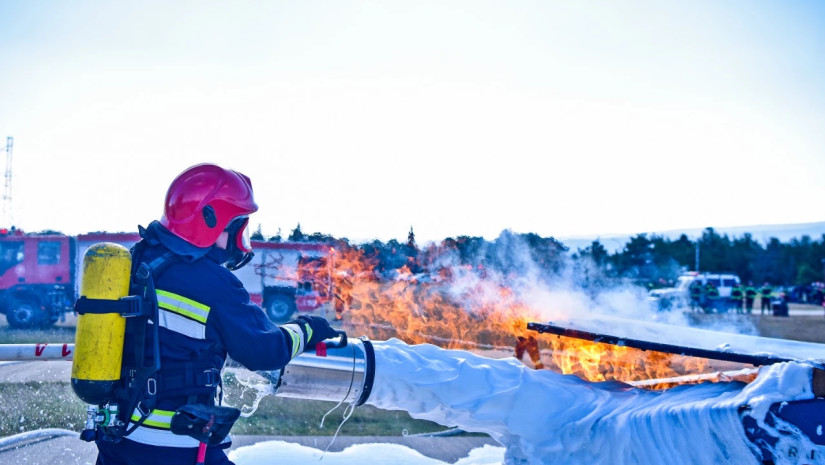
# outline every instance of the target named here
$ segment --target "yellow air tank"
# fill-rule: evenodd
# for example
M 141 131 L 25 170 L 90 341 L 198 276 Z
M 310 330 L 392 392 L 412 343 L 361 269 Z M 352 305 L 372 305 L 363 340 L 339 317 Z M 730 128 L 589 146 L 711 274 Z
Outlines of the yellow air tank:
M 125 318 L 113 307 L 113 313 L 86 313 L 78 315 L 71 378 L 72 387 L 76 395 L 86 403 L 100 405 L 108 402 L 120 378 L 125 330 Z M 131 256 L 129 250 L 118 244 L 105 242 L 92 245 L 84 255 L 80 295 L 90 299 L 117 300 L 128 295 L 129 291 L 131 264 Z

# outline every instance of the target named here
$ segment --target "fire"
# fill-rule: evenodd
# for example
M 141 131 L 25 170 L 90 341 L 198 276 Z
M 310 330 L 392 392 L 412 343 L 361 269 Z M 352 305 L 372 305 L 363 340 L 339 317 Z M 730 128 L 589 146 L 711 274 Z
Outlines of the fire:
M 755 378 L 755 372 L 739 373 L 735 376 L 726 377 L 724 372 L 741 369 L 749 365 L 726 362 L 711 361 L 704 359 L 637 349 L 587 341 L 560 336 L 549 336 L 546 340 L 550 344 L 551 360 L 549 368 L 567 374 L 574 374 L 591 381 L 608 381 L 615 380 L 627 382 L 661 380 L 661 382 L 648 382 L 643 386 L 655 389 L 662 389 L 693 382 L 712 381 L 729 381 L 733 379 L 749 382 Z M 712 373 L 716 376 L 698 376 Z
M 389 279 L 378 266 L 378 259 L 351 247 L 336 247 L 332 256 L 332 277 L 336 306 L 336 315 L 348 333 L 363 335 L 376 340 L 398 338 L 410 344 L 431 343 L 445 348 L 482 351 L 487 355 L 501 357 L 514 356 L 536 369 L 547 368 L 566 374 L 573 374 L 591 381 L 632 381 L 680 378 L 679 383 L 688 382 L 692 375 L 742 367 L 709 363 L 705 360 L 597 343 L 564 337 L 542 334 L 527 330 L 527 322 L 543 320 L 538 313 L 521 301 L 514 290 L 503 283 L 506 279 L 492 279 L 483 266 L 436 266 L 438 254 L 429 252 L 431 262 L 425 267 L 432 272 L 425 274 L 411 272 L 421 264 L 410 263 L 393 272 Z M 662 388 L 673 386 L 674 382 L 652 383 L 645 387 Z

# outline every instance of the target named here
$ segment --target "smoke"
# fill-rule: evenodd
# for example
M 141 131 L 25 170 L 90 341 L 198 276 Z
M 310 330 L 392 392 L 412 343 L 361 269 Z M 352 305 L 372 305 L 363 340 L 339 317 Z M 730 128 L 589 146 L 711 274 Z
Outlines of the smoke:
M 550 247 L 531 247 L 527 237 L 504 231 L 494 242 L 479 250 L 478 254 L 472 261 L 483 264 L 485 272 L 482 276 L 474 274 L 483 285 L 472 283 L 473 287 L 490 288 L 502 287 L 512 290 L 514 295 L 543 318 L 549 320 L 583 319 L 592 314 L 607 314 L 631 316 L 641 319 L 651 316 L 651 309 L 643 289 L 621 281 L 609 280 L 602 269 L 587 257 L 572 259 L 560 244 Z M 441 257 L 440 266 L 448 263 L 454 268 L 458 266 L 458 256 L 446 254 Z
M 661 312 L 651 300 L 647 289 L 626 278 L 610 276 L 607 265 L 598 263 L 587 253 L 570 254 L 563 245 L 551 239 L 545 239 L 532 235 L 521 235 L 505 230 L 494 241 L 481 243 L 472 255 L 462 255 L 459 250 L 445 250 L 436 255 L 430 266 L 433 269 L 446 269 L 451 277 L 447 292 L 451 299 L 461 303 L 470 312 L 506 301 L 523 303 L 524 307 L 543 321 L 559 323 L 595 320 L 605 316 L 633 321 L 654 322 L 683 327 L 691 326 L 741 334 L 756 334 L 756 328 L 748 321 L 729 316 L 718 316 L 712 319 L 700 320 L 691 317 L 692 311 L 688 306 Z M 502 296 L 501 288 L 511 291 L 512 295 Z

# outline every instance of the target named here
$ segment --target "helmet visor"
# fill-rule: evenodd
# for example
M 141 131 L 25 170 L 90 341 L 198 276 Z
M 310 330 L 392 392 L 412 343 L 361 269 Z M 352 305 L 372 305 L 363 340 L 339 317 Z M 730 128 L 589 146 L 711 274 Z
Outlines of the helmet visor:
M 249 217 L 244 216 L 233 219 L 232 221 L 226 229 L 229 234 L 229 240 L 233 242 L 236 248 L 247 253 L 252 251 L 250 236 L 248 225 L 249 221 Z

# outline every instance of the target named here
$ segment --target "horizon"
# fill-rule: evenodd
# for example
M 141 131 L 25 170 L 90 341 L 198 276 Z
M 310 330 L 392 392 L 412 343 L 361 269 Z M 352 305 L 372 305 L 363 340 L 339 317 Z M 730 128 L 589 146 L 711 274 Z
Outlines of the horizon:
M 537 234 L 541 237 L 555 239 L 574 251 L 570 244 L 588 246 L 594 241 L 598 241 L 611 253 L 615 252 L 617 246 L 622 245 L 631 238 L 640 235 L 663 237 L 673 240 L 683 234 L 687 235 L 689 240 L 694 241 L 697 233 L 701 234 L 708 229 L 712 229 L 721 236 L 727 236 L 733 239 L 740 238 L 749 233 L 756 242 L 765 242 L 772 237 L 776 237 L 782 243 L 807 236 L 814 240 L 821 240 L 825 234 L 825 220 L 816 222 L 745 226 L 692 228 L 664 231 L 644 231 L 628 233 L 602 234 L 586 234 L 562 237 L 558 236 L 544 236 L 534 232 L 519 232 L 505 229 L 493 238 L 463 234 L 441 238 L 436 241 L 420 241 L 416 234 L 416 242 L 419 246 L 434 243 L 439 243 L 450 238 L 455 239 L 461 237 L 480 237 L 486 241 L 493 242 L 505 231 L 518 235 L 529 234 Z M 120 230 L 116 231 L 92 230 L 70 233 L 60 229 L 48 228 L 32 231 L 13 226 L 0 228 L 6 234 L 16 230 L 26 234 L 35 234 L 54 233 L 73 237 L 91 234 L 138 234 L 137 226 L 133 231 Z M 378 240 L 383 243 L 394 240 L 404 244 L 407 240 L 407 236 L 384 240 L 374 239 L 357 240 L 343 236 L 337 236 L 321 231 L 307 231 L 302 228 L 303 236 L 309 236 L 317 234 L 335 239 L 345 239 L 355 245 L 362 245 Z M 265 242 L 277 236 L 262 232 Z M 285 234 L 281 233 L 282 241 L 286 241 L 294 229 Z M 258 226 L 250 227 L 250 234 L 256 233 Z M 811 235 L 814 229 L 819 236 Z M 784 234 L 775 234 L 783 230 Z

